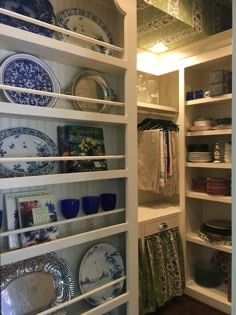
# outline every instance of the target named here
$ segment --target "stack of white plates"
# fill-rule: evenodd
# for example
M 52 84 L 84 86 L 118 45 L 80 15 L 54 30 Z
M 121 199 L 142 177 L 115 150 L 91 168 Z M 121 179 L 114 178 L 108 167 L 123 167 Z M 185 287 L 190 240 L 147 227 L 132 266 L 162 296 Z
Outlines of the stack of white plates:
M 203 163 L 206 162 L 211 162 L 213 160 L 212 157 L 212 152 L 189 152 L 188 155 L 188 161 L 193 162 Z
M 229 143 L 225 143 L 224 150 L 224 161 L 227 163 L 231 163 L 232 161 L 232 145 Z

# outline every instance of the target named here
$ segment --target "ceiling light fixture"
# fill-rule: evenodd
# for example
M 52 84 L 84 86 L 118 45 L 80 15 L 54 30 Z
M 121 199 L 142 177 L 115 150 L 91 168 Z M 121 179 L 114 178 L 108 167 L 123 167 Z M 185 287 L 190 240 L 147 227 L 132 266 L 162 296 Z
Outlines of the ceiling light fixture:
M 155 53 L 160 53 L 164 52 L 168 50 L 168 47 L 161 42 L 157 42 L 159 43 L 155 43 L 149 50 Z

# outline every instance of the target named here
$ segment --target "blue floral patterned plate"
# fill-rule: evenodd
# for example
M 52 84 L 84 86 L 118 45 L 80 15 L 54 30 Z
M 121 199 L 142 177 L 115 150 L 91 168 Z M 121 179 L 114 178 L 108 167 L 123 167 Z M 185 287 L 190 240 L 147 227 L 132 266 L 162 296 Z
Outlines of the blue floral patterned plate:
M 49 0 L 0 0 L 0 7 L 4 9 L 18 13 L 35 19 L 50 24 L 55 24 L 55 15 L 53 11 L 53 7 Z M 2 14 L 0 14 L 0 23 L 4 24 L 21 29 L 35 33 L 49 37 L 53 37 L 54 31 L 46 28 L 35 25 L 31 23 L 27 22 Z
M 101 45 L 98 45 L 84 41 L 68 35 L 63 34 L 59 34 L 60 39 L 72 44 L 78 45 L 82 47 L 90 49 L 104 54 L 112 55 L 112 50 L 102 46 L 102 42 L 104 42 L 112 44 L 113 41 L 111 32 L 105 24 L 96 16 L 88 11 L 76 8 L 70 8 L 72 9 L 67 9 L 62 12 L 57 16 L 56 20 L 58 26 L 77 33 L 96 39 L 101 41 Z
M 0 162 L 2 157 L 6 158 L 9 157 L 35 157 L 37 156 L 42 157 L 53 156 L 57 156 L 57 146 L 50 137 L 43 133 L 37 130 L 31 128 L 23 127 L 14 128 L 6 129 L 0 132 Z M 7 177 L 14 177 L 27 176 L 48 174 L 53 170 L 56 165 L 55 161 L 34 161 L 30 162 L 22 162 L 0 163 L 0 173 Z
M 60 93 L 60 85 L 56 78 L 54 74 L 48 65 L 40 59 L 29 54 L 18 53 L 10 56 L 3 61 L 0 67 L 0 84 L 2 84 L 19 87 L 51 92 Z M 53 107 L 58 99 L 54 97 L 39 95 L 35 94 L 23 93 L 12 91 L 2 90 L 4 97 L 10 102 L 21 104 L 38 106 L 47 107 Z
M 83 258 L 80 266 L 79 273 L 79 285 L 82 293 L 86 293 L 105 284 L 124 276 L 124 266 L 122 258 L 120 254 L 117 249 L 112 246 L 108 244 L 98 244 L 89 249 Z M 105 302 L 119 295 L 123 287 L 123 280 L 121 282 L 93 294 L 86 299 L 89 303 L 96 306 Z

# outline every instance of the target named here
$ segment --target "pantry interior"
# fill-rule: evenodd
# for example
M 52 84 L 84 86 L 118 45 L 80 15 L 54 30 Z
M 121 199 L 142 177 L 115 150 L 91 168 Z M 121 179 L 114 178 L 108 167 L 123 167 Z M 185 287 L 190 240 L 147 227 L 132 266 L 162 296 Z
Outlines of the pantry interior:
M 65 309 L 68 314 L 100 315 L 138 314 L 138 256 L 137 247 L 133 245 L 140 238 L 143 244 L 146 237 L 178 226 L 181 232 L 185 259 L 186 281 L 185 293 L 224 312 L 234 314 L 235 305 L 229 301 L 228 284 L 224 283 L 219 287 L 213 289 L 195 284 L 193 267 L 199 257 L 210 259 L 215 251 L 236 255 L 231 246 L 211 243 L 199 237 L 199 226 L 206 220 L 225 219 L 232 221 L 235 236 L 235 216 L 233 212 L 234 196 L 222 196 L 192 191 L 192 179 L 198 177 L 217 177 L 231 176 L 234 182 L 235 172 L 232 163 L 194 162 L 187 161 L 187 146 L 191 144 L 208 144 L 211 152 L 216 142 L 233 143 L 234 148 L 233 127 L 228 128 L 193 131 L 187 129 L 192 126 L 193 119 L 202 115 L 216 119 L 234 117 L 233 101 L 235 85 L 232 93 L 186 101 L 186 92 L 199 90 L 208 91 L 210 73 L 214 70 L 223 69 L 231 71 L 235 68 L 232 56 L 232 30 L 228 30 L 174 50 L 159 55 L 138 49 L 137 56 L 137 68 L 135 63 L 136 47 L 136 1 L 114 0 L 85 0 L 56 1 L 52 0 L 52 4 L 56 14 L 67 8 L 77 7 L 86 10 L 99 17 L 110 29 L 114 38 L 112 46 L 104 44 L 105 49 L 113 51 L 111 55 L 88 49 L 91 38 L 76 37 L 87 42 L 87 47 L 32 33 L 6 25 L 1 25 L 0 31 L 1 47 L 1 61 L 14 54 L 21 53 L 31 54 L 45 61 L 53 70 L 61 86 L 67 86 L 77 73 L 89 68 L 103 76 L 116 93 L 118 99 L 110 99 L 102 102 L 107 106 L 107 111 L 100 113 L 74 110 L 69 96 L 52 95 L 59 98 L 55 108 L 31 106 L 8 102 L 4 99 L 0 100 L 1 130 L 12 128 L 33 128 L 44 132 L 57 142 L 56 127 L 71 124 L 103 128 L 108 170 L 82 173 L 68 173 L 62 174 L 57 166 L 53 173 L 18 177 L 4 175 L 0 179 L 0 207 L 3 211 L 3 216 L 1 261 L 6 281 L 14 274 L 13 279 L 18 278 L 9 267 L 11 263 L 16 270 L 28 275 L 28 269 L 21 265 L 22 260 L 35 258 L 36 265 L 42 266 L 41 259 L 37 260 L 38 256 L 56 252 L 58 262 L 65 258 L 74 280 L 70 280 L 69 294 L 65 294 L 59 302 L 51 301 L 50 308 L 45 307 L 38 312 L 42 315 L 48 314 L 54 311 L 62 315 Z M 80 211 L 78 217 L 68 220 L 58 211 L 60 237 L 56 240 L 28 247 L 9 250 L 8 243 L 9 237 L 23 233 L 22 229 L 12 231 L 7 228 L 5 196 L 35 190 L 46 190 L 55 196 L 59 208 L 59 200 L 65 198 L 81 198 L 87 195 L 99 195 L 103 193 L 117 193 L 117 208 L 111 212 L 102 211 L 87 217 Z M 148 118 L 173 120 L 179 127 L 178 158 L 179 168 L 178 184 L 179 193 L 168 196 L 138 189 L 137 167 L 137 124 Z M 78 272 L 82 261 L 89 249 L 101 244 L 109 244 L 118 249 L 123 261 L 125 271 L 119 279 L 110 279 L 108 283 L 92 292 L 82 292 L 78 282 Z M 136 79 L 141 74 L 142 78 L 158 81 L 159 101 L 154 103 L 147 102 L 137 94 Z M 103 291 L 109 296 L 102 303 L 100 297 L 98 304 L 91 303 L 90 296 L 101 296 Z M 108 287 L 116 288 L 118 282 L 118 294 L 112 294 Z M 5 157 L 2 163 L 12 163 L 11 157 Z M 95 102 L 87 95 L 89 104 Z M 1 89 L 5 89 L 5 82 L 1 83 Z M 235 286 L 235 275 L 231 281 Z M 15 160 L 23 161 L 16 155 Z M 71 157 L 62 157 L 65 161 Z M 0 9 L 1 14 L 7 13 Z M 24 307 L 19 302 L 18 307 Z
M 231 146 L 233 134 L 231 120 L 233 116 L 233 94 L 231 90 L 214 94 L 211 78 L 213 72 L 222 69 L 233 72 L 232 59 L 232 29 L 230 29 L 167 52 L 156 54 L 146 50 L 138 49 L 137 58 L 137 77 L 138 123 L 142 123 L 146 118 L 171 120 L 179 125 L 179 141 L 178 145 L 179 163 L 179 195 L 166 196 L 162 193 L 157 194 L 149 188 L 143 189 L 142 183 L 138 186 L 142 187 L 138 194 L 138 203 L 139 236 L 144 244 L 144 238 L 179 225 L 181 232 L 185 259 L 186 285 L 184 293 L 200 301 L 229 314 L 234 314 L 231 297 L 231 281 L 228 277 L 231 272 L 232 244 L 226 240 L 218 242 L 206 237 L 202 232 L 205 222 L 226 221 L 233 229 L 232 239 L 235 234 L 234 230 L 233 191 L 230 187 L 233 174 L 233 158 L 227 159 L 227 148 L 225 154 L 221 151 L 220 163 L 217 163 L 216 158 L 207 156 L 213 154 L 216 142 L 223 146 L 228 142 Z M 203 262 L 216 262 L 226 269 L 226 280 L 212 285 L 205 270 L 201 269 L 203 281 L 198 279 L 199 272 L 195 269 Z M 158 86 L 158 103 L 155 98 L 153 104 L 146 94 L 148 90 L 148 81 L 155 79 Z M 195 126 L 194 122 L 203 117 L 215 120 L 220 119 L 218 126 L 206 127 Z M 211 184 L 211 180 L 218 179 L 230 180 L 226 192 L 215 190 L 215 186 Z M 219 126 L 228 117 L 230 123 L 223 127 Z M 189 91 L 195 94 L 193 98 L 186 98 Z M 204 186 L 198 186 L 197 181 L 205 182 Z M 206 145 L 208 150 L 201 150 L 201 145 Z M 141 128 L 138 134 L 145 133 L 145 128 Z M 210 151 L 211 153 L 199 153 L 194 151 Z M 203 92 L 202 96 L 197 96 L 199 89 Z M 140 158 L 143 166 L 143 156 L 138 157 L 138 164 Z M 148 176 L 152 180 L 152 173 Z M 234 92 L 234 83 L 231 88 Z M 213 96 L 208 94 L 209 89 Z M 147 154 L 152 154 L 150 149 Z M 143 176 L 142 171 L 138 171 Z

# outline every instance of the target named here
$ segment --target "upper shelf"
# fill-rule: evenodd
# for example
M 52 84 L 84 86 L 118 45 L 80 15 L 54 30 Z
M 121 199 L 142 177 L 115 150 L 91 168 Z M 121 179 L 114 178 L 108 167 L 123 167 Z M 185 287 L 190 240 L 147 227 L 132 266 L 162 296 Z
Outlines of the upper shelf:
M 171 114 L 176 114 L 178 112 L 175 107 L 162 105 L 156 104 L 147 103 L 143 102 L 138 102 L 137 107 L 138 107 L 138 111 L 144 111 L 148 113 L 150 112 L 154 113 L 163 112 Z
M 127 69 L 127 60 L 121 59 L 90 50 L 51 38 L 46 37 L 9 26 L 1 24 L 0 35 L 1 49 L 9 50 L 19 52 L 23 52 L 35 55 L 40 53 L 40 57 L 44 59 L 56 62 L 73 66 L 78 66 L 86 68 L 89 67 L 99 71 L 119 73 Z
M 209 97 L 203 98 L 187 101 L 186 102 L 186 106 L 201 105 L 208 104 L 221 103 L 225 103 L 227 101 L 232 101 L 232 93 L 228 94 L 226 94 L 219 96 L 213 97 Z

